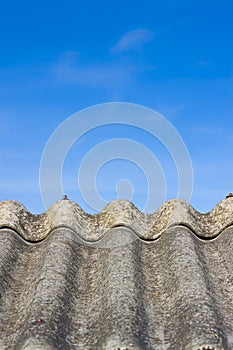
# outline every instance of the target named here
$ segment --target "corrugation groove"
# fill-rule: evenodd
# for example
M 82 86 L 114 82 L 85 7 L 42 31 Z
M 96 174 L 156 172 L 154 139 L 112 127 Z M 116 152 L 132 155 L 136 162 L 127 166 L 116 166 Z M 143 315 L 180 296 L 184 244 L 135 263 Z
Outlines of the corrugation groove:
M 36 265 L 33 267 L 32 274 L 35 280 L 31 280 L 31 286 L 33 286 L 28 296 L 28 306 L 21 332 L 17 343 L 22 345 L 23 348 L 29 337 L 33 339 L 40 339 L 43 343 L 46 339 L 46 344 L 51 344 L 51 346 L 57 349 L 70 349 L 69 342 L 66 337 L 70 333 L 69 328 L 69 316 L 71 304 L 73 279 L 75 274 L 73 246 L 71 243 L 72 233 L 57 232 L 55 236 L 51 236 L 38 247 L 34 247 L 33 258 L 36 259 Z

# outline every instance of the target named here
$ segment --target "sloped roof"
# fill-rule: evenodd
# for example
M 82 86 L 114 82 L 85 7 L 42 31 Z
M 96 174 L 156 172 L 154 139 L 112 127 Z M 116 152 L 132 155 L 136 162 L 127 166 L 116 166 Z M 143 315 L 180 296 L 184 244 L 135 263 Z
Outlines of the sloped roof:
M 214 349 L 233 349 L 233 197 L 222 200 L 210 213 L 202 214 L 197 212 L 185 202 L 178 200 L 168 201 L 152 215 L 143 214 L 127 201 L 113 201 L 98 215 L 85 214 L 78 205 L 68 200 L 62 200 L 56 203 L 46 212 L 40 215 L 32 215 L 20 204 L 14 201 L 0 202 L 0 349 L 34 350 L 61 349 L 114 350 L 120 349 L 197 350 Z

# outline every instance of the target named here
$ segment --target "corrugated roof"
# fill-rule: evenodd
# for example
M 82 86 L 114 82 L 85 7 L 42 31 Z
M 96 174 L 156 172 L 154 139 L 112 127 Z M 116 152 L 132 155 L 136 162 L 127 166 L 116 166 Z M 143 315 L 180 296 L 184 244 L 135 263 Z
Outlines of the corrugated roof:
M 210 213 L 200 214 L 185 202 L 178 200 L 168 201 L 152 215 L 143 214 L 127 201 L 117 201 L 110 203 L 100 214 L 92 215 L 84 213 L 79 206 L 68 200 L 62 200 L 56 203 L 46 212 L 40 215 L 32 215 L 20 204 L 14 201 L 0 202 L 0 349 L 18 350 L 41 349 L 107 349 L 111 350 L 124 349 L 176 349 L 192 350 L 219 349 L 232 349 L 233 343 L 233 259 L 232 255 L 233 241 L 233 197 L 222 200 Z

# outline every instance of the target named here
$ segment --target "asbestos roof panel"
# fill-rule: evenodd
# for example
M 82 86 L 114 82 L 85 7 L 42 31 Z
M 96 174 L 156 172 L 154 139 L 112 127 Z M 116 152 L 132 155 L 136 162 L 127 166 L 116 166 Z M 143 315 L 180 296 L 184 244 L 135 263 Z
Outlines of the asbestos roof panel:
M 134 349 L 183 350 L 233 349 L 233 197 L 222 200 L 210 213 L 200 214 L 185 202 L 174 200 L 167 202 L 152 215 L 141 214 L 131 203 L 124 201 L 116 201 L 111 203 L 98 215 L 87 215 L 75 203 L 65 200 L 57 202 L 46 213 L 39 215 L 32 215 L 19 203 L 11 201 L 0 202 L 0 349 L 21 350 L 88 349 L 126 350 Z

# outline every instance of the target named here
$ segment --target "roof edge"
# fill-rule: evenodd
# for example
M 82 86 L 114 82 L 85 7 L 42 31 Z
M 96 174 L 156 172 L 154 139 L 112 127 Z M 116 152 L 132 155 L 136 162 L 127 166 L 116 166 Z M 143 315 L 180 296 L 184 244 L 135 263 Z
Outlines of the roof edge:
M 0 202 L 0 228 L 3 227 L 11 228 L 26 240 L 32 242 L 40 241 L 48 236 L 50 232 L 59 227 L 66 227 L 71 229 L 75 232 L 82 232 L 81 238 L 85 240 L 94 241 L 100 240 L 106 233 L 110 229 L 117 226 L 124 226 L 133 230 L 139 237 L 149 240 L 153 240 L 158 238 L 170 227 L 180 225 L 190 228 L 195 234 L 201 238 L 215 238 L 225 229 L 233 224 L 233 198 L 229 197 L 222 200 L 210 211 L 206 213 L 201 213 L 197 211 L 188 203 L 180 199 L 173 199 L 166 202 L 152 214 L 147 214 L 143 213 L 130 202 L 125 200 L 115 200 L 106 205 L 102 211 L 96 214 L 88 214 L 77 204 L 70 200 L 60 200 L 54 203 L 48 210 L 41 214 L 32 214 L 19 202 L 12 200 L 8 200 Z

